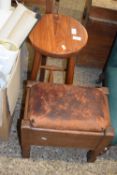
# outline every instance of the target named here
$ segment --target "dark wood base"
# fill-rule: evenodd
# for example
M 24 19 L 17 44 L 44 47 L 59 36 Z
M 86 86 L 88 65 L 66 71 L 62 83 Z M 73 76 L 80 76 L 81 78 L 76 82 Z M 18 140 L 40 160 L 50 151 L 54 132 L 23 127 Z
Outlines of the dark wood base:
M 30 122 L 27 120 L 23 120 L 21 126 L 21 140 L 22 156 L 25 158 L 29 158 L 30 156 L 30 151 L 31 145 L 47 146 L 64 147 L 69 147 L 86 148 L 90 150 L 87 154 L 87 161 L 89 162 L 93 162 L 95 161 L 97 156 L 105 149 L 105 147 L 109 145 L 113 137 L 113 130 L 112 128 L 108 128 L 105 132 L 92 132 L 72 131 L 64 131 L 60 130 L 42 129 L 34 128 L 30 126 Z

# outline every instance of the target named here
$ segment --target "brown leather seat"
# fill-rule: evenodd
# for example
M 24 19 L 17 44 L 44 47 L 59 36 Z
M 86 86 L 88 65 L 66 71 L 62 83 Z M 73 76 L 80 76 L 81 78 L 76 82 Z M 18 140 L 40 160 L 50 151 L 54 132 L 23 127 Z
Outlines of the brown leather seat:
M 109 127 L 110 122 L 107 110 L 105 107 L 107 102 L 105 96 L 102 91 L 96 88 L 90 88 L 75 86 L 59 85 L 43 83 L 37 83 L 31 87 L 30 94 L 30 100 L 28 106 L 28 116 L 30 123 L 32 127 L 43 128 L 53 129 L 79 131 L 94 131 L 98 132 L 103 131 L 107 128 Z

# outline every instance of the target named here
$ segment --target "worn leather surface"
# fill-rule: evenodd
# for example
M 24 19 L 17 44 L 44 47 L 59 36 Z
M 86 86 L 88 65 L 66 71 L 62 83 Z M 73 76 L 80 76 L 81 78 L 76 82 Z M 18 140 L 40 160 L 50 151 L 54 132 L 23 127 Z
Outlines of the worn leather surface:
M 39 83 L 37 84 L 32 86 L 30 92 L 29 103 L 27 111 L 28 111 L 28 117 L 30 121 L 32 127 L 45 128 L 64 130 L 89 131 L 101 131 L 105 129 L 109 126 L 110 122 L 109 120 L 107 104 L 105 100 L 105 95 L 99 90 L 95 88 L 87 88 L 69 85 L 59 85 L 44 83 Z

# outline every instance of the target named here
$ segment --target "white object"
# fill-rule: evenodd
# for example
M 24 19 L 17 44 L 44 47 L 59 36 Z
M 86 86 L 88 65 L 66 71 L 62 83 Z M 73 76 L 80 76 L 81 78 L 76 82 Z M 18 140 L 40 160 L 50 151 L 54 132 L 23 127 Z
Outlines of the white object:
M 12 115 L 14 111 L 15 107 L 19 94 L 21 81 L 20 82 L 21 77 L 20 70 L 20 56 L 19 54 L 14 65 L 13 64 L 13 68 L 9 76 L 9 82 L 8 80 L 6 88 L 2 89 L 0 89 L 0 104 L 1 102 L 0 111 L 0 138 L 7 139 L 3 137 L 8 137 L 8 134 L 10 126 L 10 118 Z
M 63 43 L 61 46 L 63 50 L 66 50 L 66 47 Z
M 81 41 L 82 38 L 78 36 L 73 36 L 73 40 Z
M 34 25 L 36 24 L 37 20 L 34 16 L 30 15 L 30 13 L 31 12 L 28 11 L 24 12 L 24 13 L 21 19 L 20 19 L 15 27 L 10 34 L 9 33 L 8 39 L 12 41 L 19 47 L 20 47 L 25 39 L 28 35 Z
M 13 43 L 15 41 L 20 38 L 20 40 L 24 41 L 24 36 L 27 36 L 29 32 L 37 21 L 37 19 L 35 17 L 36 14 L 27 8 L 23 5 L 19 3 L 15 10 L 13 12 L 11 16 L 10 14 L 10 16 L 6 22 L 5 22 L 0 31 L 0 39 L 6 39 L 10 38 Z M 18 41 L 18 45 L 17 45 L 19 48 L 19 40 Z M 26 30 L 27 28 L 27 32 Z
M 11 0 L 0 0 L 0 9 L 5 10 L 10 10 L 11 8 Z
M 28 35 L 30 31 L 33 27 L 37 20 L 35 17 L 35 13 L 28 9 L 24 6 L 22 4 L 18 4 L 18 6 L 13 12 L 11 11 L 7 11 L 8 13 L 2 10 L 0 10 L 0 64 L 1 62 L 0 67 L 1 72 L 0 76 L 1 84 L 2 88 L 0 88 L 0 138 L 6 139 L 4 138 L 9 136 L 8 135 L 11 120 L 9 118 L 13 113 L 19 93 L 20 88 L 21 84 L 20 61 L 21 61 L 23 66 L 26 61 L 27 57 L 26 53 L 26 49 L 23 49 L 22 56 L 19 55 L 19 49 L 22 44 L 24 40 Z
M 0 126 L 2 126 L 2 121 L 3 109 L 3 93 L 1 89 L 0 90 Z
M 71 31 L 72 35 L 76 35 L 77 33 L 77 29 L 76 28 L 72 28 Z
M 0 90 L 1 90 L 5 88 L 6 88 L 7 84 L 6 76 L 0 71 Z
M 41 137 L 42 140 L 46 141 L 48 139 L 45 137 Z
M 0 72 L 4 73 L 3 74 L 7 76 L 7 74 L 9 74 L 12 68 L 12 67 L 14 64 L 18 54 L 19 50 L 18 48 L 14 50 L 11 50 L 4 47 L 4 45 L 0 44 Z M 12 44 L 11 42 L 10 45 Z
M 0 8 L 0 29 L 1 29 L 10 16 L 12 14 L 12 10 L 7 10 L 9 11 L 1 10 Z
M 9 77 L 9 80 L 7 84 L 7 95 L 8 105 L 10 113 L 10 115 L 12 115 L 17 101 L 19 94 L 21 82 L 21 78 L 20 67 L 21 61 L 20 54 L 19 54 L 14 65 L 13 66 L 12 71 Z

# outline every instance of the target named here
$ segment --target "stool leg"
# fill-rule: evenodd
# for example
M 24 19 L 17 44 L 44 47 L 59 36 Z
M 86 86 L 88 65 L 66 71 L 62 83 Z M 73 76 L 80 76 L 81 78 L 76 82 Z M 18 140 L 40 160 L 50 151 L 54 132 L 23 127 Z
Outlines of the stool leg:
M 33 60 L 33 65 L 31 73 L 31 78 L 30 79 L 34 81 L 35 79 L 36 81 L 37 76 L 41 63 L 41 59 L 42 57 L 40 53 L 36 50 L 35 53 L 34 62 Z
M 30 146 L 28 145 L 27 147 L 26 145 L 22 147 L 22 157 L 25 158 L 30 158 Z
M 75 65 L 75 59 L 76 58 L 72 57 L 68 59 L 67 67 L 66 78 L 66 84 L 73 84 L 74 73 Z
M 39 80 L 42 81 L 44 81 L 45 75 L 45 69 L 41 69 L 40 72 L 40 76 Z M 45 65 L 44 66 L 46 65 L 47 57 L 43 55 L 42 58 L 41 65 Z
M 87 162 L 93 162 L 97 159 L 96 158 L 105 148 L 106 147 L 110 144 L 113 138 L 114 134 L 113 128 L 109 127 L 111 128 L 107 128 L 107 129 L 104 134 L 104 135 L 101 140 L 100 142 L 95 149 L 96 150 L 90 150 L 87 154 Z
M 46 0 L 46 13 L 52 13 L 53 7 L 53 0 Z
M 21 124 L 21 142 L 22 156 L 24 158 L 29 158 L 30 156 L 30 142 L 29 144 L 30 140 L 29 136 L 30 132 L 29 129 L 26 127 L 28 127 L 26 122 L 23 120 Z
M 54 82 L 53 73 L 54 72 L 50 71 L 49 74 L 48 82 L 51 83 L 53 83 Z

